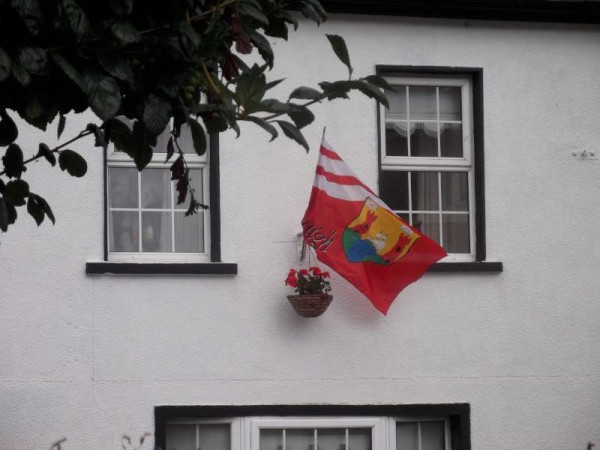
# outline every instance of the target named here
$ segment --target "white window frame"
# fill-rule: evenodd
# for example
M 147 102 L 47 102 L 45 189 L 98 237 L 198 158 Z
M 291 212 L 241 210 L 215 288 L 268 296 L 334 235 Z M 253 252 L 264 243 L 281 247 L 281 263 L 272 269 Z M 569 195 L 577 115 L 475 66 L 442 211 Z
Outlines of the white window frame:
M 142 231 L 141 224 L 141 214 L 139 228 L 140 252 L 111 252 L 109 246 L 111 229 L 110 228 L 110 191 L 108 170 L 112 167 L 136 168 L 135 164 L 131 158 L 123 152 L 116 151 L 113 144 L 107 150 L 106 162 L 107 166 L 106 184 L 105 188 L 107 197 L 106 208 L 107 255 L 109 262 L 169 263 L 199 263 L 210 262 L 210 209 L 198 212 L 203 215 L 203 241 L 204 252 L 198 253 L 152 252 L 141 252 L 141 246 Z M 197 201 L 203 204 L 209 204 L 209 154 L 208 149 L 202 157 L 194 153 L 184 153 L 185 159 L 189 169 L 202 169 L 202 198 L 196 197 Z M 166 164 L 166 152 L 160 152 L 154 151 L 152 159 L 145 168 L 155 168 L 168 169 L 177 156 L 177 152 Z M 138 208 L 126 208 L 122 210 L 140 211 L 141 207 L 140 199 L 141 193 L 140 178 L 138 174 Z M 191 146 L 192 142 L 185 142 L 181 138 L 180 145 Z M 171 187 L 170 194 L 172 199 L 175 181 L 171 181 Z M 189 202 L 189 193 L 185 201 Z M 174 204 L 170 209 L 174 211 Z M 171 231 L 173 237 L 174 227 Z M 141 209 L 150 211 L 153 209 Z M 171 220 L 174 221 L 174 213 Z
M 386 147 L 385 130 L 386 123 L 397 121 L 402 122 L 408 122 L 409 117 L 405 120 L 396 120 L 386 117 L 387 111 L 383 105 L 379 105 L 381 160 L 381 170 L 390 171 L 429 171 L 433 172 L 454 171 L 467 172 L 468 182 L 469 210 L 469 239 L 470 249 L 469 253 L 450 253 L 439 262 L 472 262 L 476 260 L 476 223 L 474 147 L 473 92 L 473 84 L 471 78 L 466 76 L 446 77 L 385 76 L 386 80 L 392 85 L 452 87 L 461 87 L 461 93 L 463 152 L 463 158 L 400 156 L 388 156 Z M 435 122 L 440 123 L 439 110 L 439 96 L 437 96 L 437 116 Z M 408 187 L 409 202 L 411 198 L 411 186 L 409 182 Z M 439 196 L 441 202 L 441 183 L 438 182 Z M 433 120 L 419 120 L 419 122 L 434 122 Z M 442 121 L 446 123 L 452 123 L 451 119 Z M 408 112 L 409 95 L 406 99 Z M 438 155 L 440 151 L 440 144 L 438 139 Z M 410 138 L 407 144 L 410 149 Z M 442 229 L 440 220 L 440 234 Z M 413 214 L 418 212 L 410 210 Z
M 371 428 L 371 450 L 396 450 L 396 422 L 410 422 L 417 423 L 418 428 L 419 450 L 421 446 L 420 433 L 420 423 L 430 421 L 444 421 L 444 450 L 451 450 L 450 421 L 447 417 L 394 416 L 390 417 L 384 416 L 350 416 L 306 417 L 251 416 L 243 417 L 216 419 L 209 418 L 205 419 L 190 418 L 169 420 L 166 425 L 194 425 L 231 424 L 231 450 L 260 450 L 260 429 L 285 429 L 312 428 L 316 429 L 333 428 Z M 197 428 L 196 433 L 196 445 L 200 442 Z M 348 449 L 348 434 L 346 434 L 346 449 Z M 285 449 L 285 439 L 283 443 Z

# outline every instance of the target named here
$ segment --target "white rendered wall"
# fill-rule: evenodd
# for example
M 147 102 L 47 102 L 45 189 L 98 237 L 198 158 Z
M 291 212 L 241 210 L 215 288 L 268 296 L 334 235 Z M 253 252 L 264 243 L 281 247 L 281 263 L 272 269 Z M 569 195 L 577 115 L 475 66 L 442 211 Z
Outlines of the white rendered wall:
M 0 237 L 0 449 L 45 449 L 57 438 L 68 436 L 67 449 L 119 448 L 120 435 L 153 431 L 154 405 L 269 404 L 331 403 L 336 404 L 471 403 L 472 449 L 584 449 L 589 439 L 600 445 L 600 227 L 600 161 L 581 162 L 572 158 L 572 150 L 600 151 L 600 31 L 597 27 L 355 17 L 335 17 L 319 28 L 303 23 L 300 33 L 276 45 L 277 64 L 272 79 L 288 77 L 277 90 L 284 97 L 293 87 L 346 77 L 345 68 L 330 51 L 325 32 L 345 36 L 357 75 L 373 74 L 375 64 L 480 67 L 484 72 L 486 222 L 488 259 L 504 262 L 503 274 L 430 274 L 404 291 L 385 318 L 341 278 L 333 278 L 335 300 L 324 316 L 310 321 L 296 316 L 287 303 L 283 278 L 297 258 L 295 236 L 308 199 L 322 128 L 327 125 L 328 139 L 367 184 L 377 186 L 377 131 L 375 103 L 359 95 L 316 107 L 317 121 L 305 130 L 313 151 L 308 155 L 285 137 L 269 144 L 264 131 L 245 126 L 239 140 L 229 133 L 221 137 L 222 260 L 239 264 L 238 276 L 85 276 L 85 262 L 103 260 L 102 157 L 96 148 L 85 149 L 90 170 L 84 179 L 75 179 L 41 162 L 28 170 L 33 190 L 45 194 L 57 217 L 57 226 L 43 225 L 38 229 L 23 210 L 18 225 Z M 32 131 L 18 138 L 27 153 L 34 153 L 42 136 Z M 77 133 L 92 117 L 70 117 L 64 137 Z M 54 143 L 55 126 L 43 140 Z

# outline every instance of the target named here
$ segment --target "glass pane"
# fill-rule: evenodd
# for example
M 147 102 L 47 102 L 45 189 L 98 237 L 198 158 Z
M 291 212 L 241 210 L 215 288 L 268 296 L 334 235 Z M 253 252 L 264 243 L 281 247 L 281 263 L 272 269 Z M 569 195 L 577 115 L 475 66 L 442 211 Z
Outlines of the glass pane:
M 398 122 L 394 123 L 386 123 L 385 127 L 386 151 L 386 156 L 408 156 L 407 124 L 406 122 Z
M 259 446 L 259 450 L 283 450 L 283 431 L 280 429 L 261 429 L 260 432 Z
M 437 120 L 436 92 L 436 88 L 432 86 L 409 86 L 409 116 L 411 120 Z
M 138 208 L 138 182 L 137 177 L 138 171 L 134 168 L 120 168 L 110 167 L 108 172 L 109 184 L 109 208 Z
M 396 427 L 396 450 L 418 450 L 418 427 L 416 422 L 397 422 Z
M 461 87 L 452 87 L 440 86 L 439 89 L 440 120 L 455 120 L 459 121 L 462 119 L 461 114 Z
M 350 450 L 371 450 L 371 429 L 360 429 L 349 429 L 349 446 Z
M 171 242 L 171 212 L 142 212 L 142 252 L 171 252 L 172 243 Z
M 309 450 L 309 446 L 314 446 L 314 429 L 286 429 L 286 444 L 287 450 Z M 320 447 L 322 450 L 323 448 L 321 445 Z
M 408 224 L 410 225 L 410 214 L 397 214 L 397 216 L 403 220 Z
M 429 422 L 420 422 L 421 432 L 421 450 L 444 450 L 444 421 L 433 421 Z
M 175 252 L 184 253 L 200 253 L 204 252 L 203 226 L 204 216 L 202 212 L 192 215 L 186 217 L 184 212 L 176 212 L 174 219 L 175 241 Z
M 441 172 L 442 211 L 469 211 L 468 186 L 468 172 Z
M 386 89 L 385 94 L 389 102 L 389 109 L 385 111 L 386 118 L 391 119 L 400 119 L 407 120 L 406 105 L 406 86 L 402 85 L 397 85 L 393 86 L 396 91 L 395 93 Z
M 196 450 L 196 425 L 167 425 L 166 430 L 166 450 Z
M 438 157 L 438 136 L 437 123 L 410 122 L 411 132 L 410 138 L 411 156 L 422 157 Z
M 405 211 L 409 210 L 408 191 L 408 172 L 404 171 L 382 171 L 380 175 L 380 198 L 393 210 L 398 210 Z
M 412 217 L 413 222 L 412 227 L 418 230 L 425 235 L 439 243 L 440 241 L 440 237 L 439 214 L 413 214 Z
M 190 181 L 191 185 L 194 190 L 194 194 L 197 201 L 203 204 L 203 192 L 202 169 L 191 169 L 190 172 Z M 189 192 L 184 202 L 178 205 L 177 204 L 177 199 L 178 193 L 174 186 L 173 192 L 175 209 L 182 209 L 187 210 L 189 206 L 190 197 Z
M 138 212 L 122 211 L 110 211 L 110 221 L 109 226 L 110 230 L 109 243 L 109 251 L 114 252 L 139 252 L 139 219 Z
M 170 208 L 169 202 L 170 192 L 170 174 L 168 169 L 146 169 L 140 173 L 141 179 L 141 200 L 142 208 L 161 208 L 166 209 Z
M 441 157 L 463 157 L 462 138 L 462 124 L 440 123 L 441 131 L 440 135 Z
M 444 241 L 443 246 L 448 253 L 470 253 L 469 214 L 444 214 L 442 218 L 443 224 L 443 231 Z
M 346 438 L 345 429 L 319 429 L 317 438 L 319 450 L 346 450 L 345 447 Z M 361 450 L 359 449 L 351 449 L 354 450 Z
M 214 424 L 210 425 L 199 425 L 199 445 L 198 450 L 230 450 L 231 447 L 230 442 L 230 424 Z
M 438 172 L 411 172 L 411 183 L 412 211 L 439 211 L 439 205 Z

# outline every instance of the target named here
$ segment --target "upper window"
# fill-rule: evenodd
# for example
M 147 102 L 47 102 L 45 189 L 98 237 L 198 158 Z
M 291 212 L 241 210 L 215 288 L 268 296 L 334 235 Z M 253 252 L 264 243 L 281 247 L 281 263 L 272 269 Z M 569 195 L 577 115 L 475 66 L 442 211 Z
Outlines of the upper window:
M 477 183 L 473 107 L 473 80 L 471 76 L 386 76 L 387 80 L 395 90 L 386 92 L 390 103 L 390 109 L 380 108 L 380 152 L 380 196 L 400 217 L 442 245 L 449 254 L 442 262 L 484 260 L 483 247 L 477 245 L 482 236 L 478 236 L 478 218 L 482 218 L 477 211 L 480 206 L 477 201 Z
M 210 262 L 210 210 L 200 210 L 197 214 L 186 216 L 189 199 L 177 206 L 177 192 L 169 168 L 172 162 L 165 164 L 167 144 L 170 130 L 166 130 L 158 139 L 152 160 L 142 172 L 138 172 L 132 160 L 122 152 L 110 150 L 107 156 L 107 237 L 109 261 L 182 262 Z M 179 145 L 184 153 L 192 187 L 196 200 L 203 204 L 209 204 L 209 155 L 197 156 L 194 151 L 189 128 L 182 127 Z
M 307 418 L 273 417 L 269 418 L 250 417 L 230 419 L 175 419 L 168 422 L 166 428 L 166 450 L 450 450 L 450 422 L 447 418 L 373 417 L 341 417 L 331 418 L 317 417 Z

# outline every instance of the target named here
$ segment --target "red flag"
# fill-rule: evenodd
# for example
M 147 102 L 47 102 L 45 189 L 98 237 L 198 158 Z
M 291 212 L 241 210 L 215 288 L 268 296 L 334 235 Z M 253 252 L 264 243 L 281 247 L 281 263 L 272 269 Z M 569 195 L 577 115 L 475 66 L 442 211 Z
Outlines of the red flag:
M 367 296 L 377 309 L 385 314 L 399 293 L 407 286 L 420 278 L 431 265 L 446 255 L 445 250 L 435 242 L 410 226 L 395 214 L 365 185 L 359 180 L 351 169 L 324 140 L 321 145 L 319 158 L 309 204 L 302 221 L 304 239 L 307 244 L 314 248 L 318 259 L 329 266 Z

